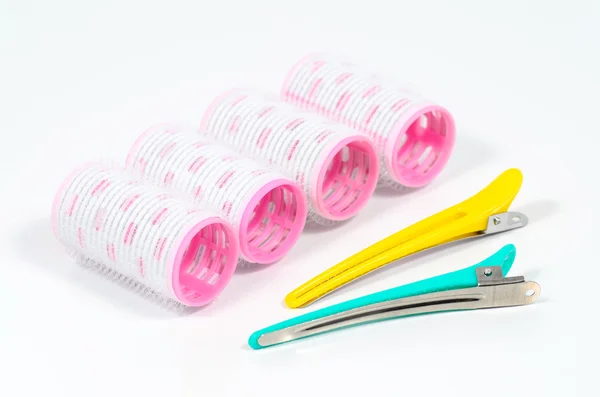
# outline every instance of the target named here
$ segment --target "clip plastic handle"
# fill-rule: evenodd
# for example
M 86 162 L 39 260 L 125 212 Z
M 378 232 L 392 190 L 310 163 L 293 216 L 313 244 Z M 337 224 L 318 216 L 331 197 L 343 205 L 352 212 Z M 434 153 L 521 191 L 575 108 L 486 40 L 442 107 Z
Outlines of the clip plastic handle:
M 259 349 L 341 328 L 345 328 L 349 325 L 358 325 L 384 319 L 388 319 L 436 311 L 444 311 L 465 310 L 470 307 L 457 308 L 452 306 L 456 300 L 451 295 L 444 300 L 431 300 L 426 304 L 422 305 L 419 312 L 408 312 L 406 309 L 417 305 L 405 305 L 396 307 L 398 314 L 393 313 L 389 316 L 381 316 L 382 310 L 372 310 L 368 313 L 364 313 L 362 320 L 357 312 L 362 308 L 390 301 L 443 291 L 477 287 L 479 282 L 477 268 L 489 269 L 497 266 L 501 267 L 503 278 L 508 273 L 514 261 L 516 254 L 516 249 L 514 245 L 508 244 L 489 257 L 477 264 L 463 269 L 382 291 L 337 304 L 278 323 L 255 332 L 249 337 L 248 344 L 254 349 Z M 340 313 L 346 313 L 343 319 L 344 324 L 335 324 L 334 320 L 327 319 L 316 325 L 317 320 L 336 315 Z M 539 286 L 534 283 L 526 283 L 522 288 L 533 288 L 539 293 Z M 535 297 L 524 301 L 516 301 L 509 305 L 532 303 Z M 435 303 L 440 305 L 446 303 L 448 307 L 436 310 L 432 307 Z M 485 307 L 502 306 L 499 302 L 478 306 Z M 299 329 L 293 328 L 302 324 L 307 325 Z M 388 312 L 392 311 L 389 307 Z
M 480 192 L 466 200 L 412 225 L 376 243 L 339 263 L 290 292 L 285 299 L 286 305 L 291 308 L 299 308 L 310 304 L 338 288 L 387 264 L 420 251 L 458 240 L 484 235 L 490 223 L 490 216 L 505 212 L 519 192 L 523 180 L 521 171 L 515 168 L 506 170 Z M 507 227 L 497 228 L 493 233 L 508 230 L 526 225 L 527 221 L 525 215 L 515 213 L 513 217 L 515 221 Z

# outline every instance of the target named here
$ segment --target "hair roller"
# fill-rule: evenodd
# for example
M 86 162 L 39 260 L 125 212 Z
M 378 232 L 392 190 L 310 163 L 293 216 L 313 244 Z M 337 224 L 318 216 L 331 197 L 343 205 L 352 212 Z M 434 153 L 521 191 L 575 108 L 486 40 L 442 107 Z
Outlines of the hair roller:
M 175 189 L 194 203 L 217 212 L 234 227 L 239 241 L 242 260 L 251 263 L 269 264 L 278 261 L 287 253 L 298 239 L 305 224 L 307 215 L 307 204 L 303 193 L 297 183 L 282 174 L 269 169 L 264 165 L 243 156 L 221 144 L 200 136 L 194 131 L 178 124 L 168 123 L 152 127 L 141 135 L 130 150 L 126 163 L 127 168 L 134 171 L 144 179 L 170 189 Z
M 320 117 L 294 108 L 266 92 L 249 89 L 238 89 L 227 92 L 216 99 L 204 114 L 199 133 L 224 143 L 245 155 L 270 165 L 296 181 L 303 189 L 309 204 L 309 218 L 319 224 L 328 225 L 351 218 L 363 208 L 375 189 L 379 170 L 379 164 L 374 146 L 368 137 Z
M 233 228 L 224 220 L 212 212 L 188 205 L 178 198 L 132 177 L 124 170 L 99 164 L 88 164 L 77 169 L 65 179 L 55 196 L 52 211 L 52 222 L 55 235 L 71 254 L 86 264 L 90 264 L 107 275 L 158 299 L 164 304 L 196 307 L 208 304 L 216 298 L 228 283 L 236 267 L 239 249 Z
M 296 64 L 288 74 L 281 91 L 282 99 L 297 107 L 326 117 L 363 133 L 370 137 L 377 147 L 381 162 L 380 183 L 396 189 L 415 188 L 424 186 L 436 178 L 445 166 L 451 155 L 455 139 L 455 125 L 452 116 L 445 108 L 426 99 L 397 88 L 371 73 L 341 59 L 317 53 L 309 55 Z

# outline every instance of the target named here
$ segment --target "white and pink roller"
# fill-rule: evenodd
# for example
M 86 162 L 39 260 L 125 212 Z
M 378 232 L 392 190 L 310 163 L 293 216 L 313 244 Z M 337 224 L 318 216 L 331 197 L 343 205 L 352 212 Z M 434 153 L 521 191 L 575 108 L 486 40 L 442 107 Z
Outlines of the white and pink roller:
M 229 282 L 237 265 L 239 249 L 234 230 L 227 222 L 215 213 L 187 203 L 174 196 L 134 178 L 123 170 L 94 163 L 78 168 L 64 181 L 56 194 L 52 209 L 52 221 L 54 233 L 60 242 L 78 259 L 88 264 L 92 264 L 105 273 L 160 299 L 163 303 L 196 307 L 209 304 L 219 295 Z
M 455 125 L 451 114 L 443 107 L 426 99 L 393 86 L 374 74 L 339 57 L 318 53 L 307 56 L 297 63 L 288 74 L 281 90 L 281 98 L 298 108 L 318 114 L 345 125 L 370 137 L 377 148 L 381 162 L 380 183 L 397 189 L 414 188 L 425 186 L 438 176 L 450 158 L 455 140 Z
M 302 191 L 296 182 L 251 159 L 241 156 L 225 146 L 198 135 L 196 131 L 175 123 L 167 123 L 151 127 L 139 137 L 131 149 L 126 161 L 126 167 L 134 171 L 144 179 L 161 187 L 175 190 L 191 202 L 216 211 L 232 225 L 236 231 L 241 251 L 241 259 L 249 263 L 268 264 L 276 262 L 288 253 L 301 234 L 307 218 L 307 203 Z
M 266 92 L 253 89 L 236 89 L 227 92 L 215 99 L 204 114 L 200 129 L 200 134 L 230 146 L 244 155 L 270 165 L 299 183 L 308 199 L 310 220 L 326 225 L 352 218 L 364 207 L 376 187 L 379 168 L 379 163 L 374 146 L 368 137 L 360 133 L 316 115 L 298 110 Z

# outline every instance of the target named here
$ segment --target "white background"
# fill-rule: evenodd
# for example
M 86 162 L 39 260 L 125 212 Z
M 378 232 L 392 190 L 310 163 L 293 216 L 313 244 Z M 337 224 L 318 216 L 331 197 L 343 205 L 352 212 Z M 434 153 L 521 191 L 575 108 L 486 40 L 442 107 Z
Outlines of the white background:
M 596 1 L 375 1 L 198 1 L 0 1 L 0 272 L 0 396 L 301 396 L 341 395 L 548 396 L 596 395 L 597 346 L 597 255 L 592 255 L 598 240 L 598 185 L 600 58 L 600 3 Z M 49 217 L 53 193 L 72 168 L 92 158 L 121 160 L 139 133 L 157 122 L 175 120 L 197 124 L 210 100 L 228 88 L 246 84 L 277 91 L 288 69 L 306 53 L 321 50 L 343 53 L 450 108 L 458 126 L 456 149 L 445 171 L 428 187 L 405 197 L 379 191 L 356 218 L 340 227 L 324 230 L 308 228 L 287 258 L 275 265 L 254 271 L 239 271 L 216 303 L 187 317 L 176 317 L 72 263 L 51 233 Z M 543 296 L 532 306 L 407 318 L 359 327 L 259 351 L 250 350 L 245 343 L 250 332 L 300 313 L 283 307 L 283 296 L 296 286 L 358 250 L 410 224 L 469 197 L 510 166 L 523 170 L 524 184 L 511 209 L 528 214 L 531 223 L 524 229 L 439 250 L 391 265 L 312 306 L 319 307 L 477 263 L 507 243 L 515 243 L 518 253 L 512 273 L 540 282 Z

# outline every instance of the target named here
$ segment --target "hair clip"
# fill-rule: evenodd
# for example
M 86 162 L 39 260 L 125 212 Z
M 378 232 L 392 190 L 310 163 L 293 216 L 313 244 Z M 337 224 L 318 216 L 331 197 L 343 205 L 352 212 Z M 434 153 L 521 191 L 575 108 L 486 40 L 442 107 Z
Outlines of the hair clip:
M 429 313 L 527 305 L 535 302 L 541 291 L 540 285 L 532 281 L 525 281 L 524 276 L 506 277 L 515 259 L 516 249 L 514 245 L 508 244 L 483 261 L 470 267 L 368 295 L 311 312 L 254 332 L 247 342 L 254 350 L 349 327 L 384 320 Z
M 298 308 L 308 305 L 348 283 L 398 259 L 432 248 L 461 240 L 486 236 L 526 226 L 528 220 L 525 215 L 517 212 L 506 212 L 519 191 L 522 183 L 522 174 L 520 170 L 512 168 L 505 171 L 480 192 L 464 201 L 416 223 L 376 243 L 339 263 L 289 293 L 285 300 L 287 307 Z

